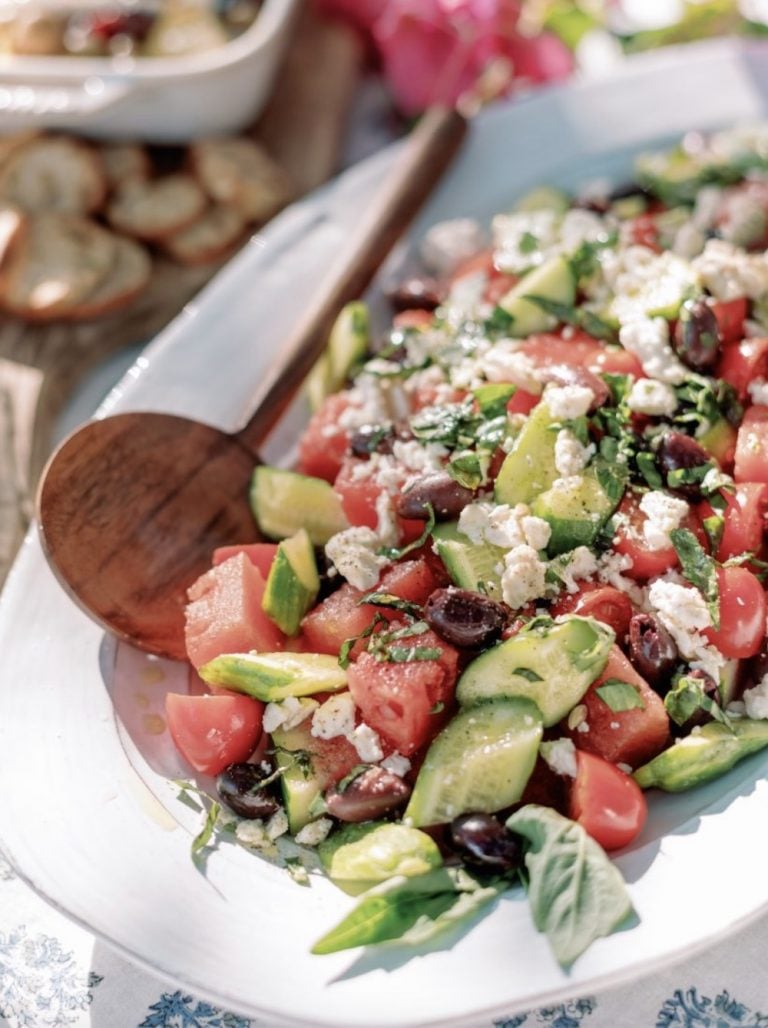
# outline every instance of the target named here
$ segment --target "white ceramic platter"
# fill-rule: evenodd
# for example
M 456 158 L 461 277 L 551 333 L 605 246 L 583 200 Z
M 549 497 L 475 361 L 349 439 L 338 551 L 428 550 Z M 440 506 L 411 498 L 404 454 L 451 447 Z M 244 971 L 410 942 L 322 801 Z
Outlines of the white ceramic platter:
M 654 797 L 653 815 L 640 844 L 618 859 L 639 916 L 637 925 L 595 944 L 565 975 L 532 925 L 524 897 L 511 893 L 487 916 L 457 937 L 415 953 L 393 948 L 312 958 L 309 945 L 339 918 L 352 902 L 322 879 L 304 889 L 248 851 L 226 844 L 210 855 L 205 877 L 191 863 L 188 847 L 199 824 L 161 772 L 174 772 L 174 759 L 163 734 L 156 714 L 165 688 L 185 689 L 182 666 L 153 662 L 111 642 L 72 605 L 51 576 L 32 533 L 7 584 L 0 608 L 0 839 L 13 866 L 50 902 L 137 961 L 220 1005 L 275 1025 L 352 1028 L 473 1025 L 639 975 L 719 938 L 768 906 L 763 827 L 768 820 L 766 760 L 757 756 L 709 787 L 678 797 Z M 452 214 L 487 216 L 542 180 L 572 187 L 597 176 L 625 179 L 633 152 L 648 145 L 668 142 L 690 128 L 708 129 L 764 117 L 768 108 L 768 51 L 720 43 L 634 59 L 614 78 L 541 93 L 523 102 L 489 111 L 473 126 L 470 145 L 414 230 Z M 390 151 L 290 210 L 249 246 L 146 352 L 109 399 L 103 411 L 157 408 L 197 416 L 232 429 L 248 411 L 249 391 L 297 313 L 298 301 L 338 249 L 394 157 Z M 116 658 L 120 668 L 117 720 L 111 695 Z

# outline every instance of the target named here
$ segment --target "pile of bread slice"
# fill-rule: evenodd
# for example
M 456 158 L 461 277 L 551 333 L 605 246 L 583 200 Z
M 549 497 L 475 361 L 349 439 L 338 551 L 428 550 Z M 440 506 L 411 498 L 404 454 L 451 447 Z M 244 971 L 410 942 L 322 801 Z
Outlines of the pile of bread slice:
M 24 133 L 0 138 L 0 310 L 32 322 L 91 319 L 131 304 L 151 280 L 154 254 L 163 253 L 182 265 L 201 265 L 221 260 L 242 243 L 250 229 L 265 222 L 292 197 L 287 175 L 259 145 L 245 137 L 219 137 L 197 141 L 186 148 L 175 170 L 159 174 L 149 151 L 139 143 L 94 143 L 66 135 Z

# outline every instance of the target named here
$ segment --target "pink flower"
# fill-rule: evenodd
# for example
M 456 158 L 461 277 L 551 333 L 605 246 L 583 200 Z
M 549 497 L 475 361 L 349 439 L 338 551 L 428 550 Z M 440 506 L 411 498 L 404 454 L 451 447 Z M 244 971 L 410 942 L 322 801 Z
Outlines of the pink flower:
M 523 37 L 518 28 L 520 5 L 516 0 L 388 0 L 373 26 L 373 34 L 382 58 L 385 74 L 398 104 L 405 114 L 417 114 L 432 103 L 452 104 L 473 85 L 494 60 L 503 59 L 509 63 L 514 85 L 566 77 L 573 70 L 570 52 L 553 36 L 544 34 L 533 38 Z

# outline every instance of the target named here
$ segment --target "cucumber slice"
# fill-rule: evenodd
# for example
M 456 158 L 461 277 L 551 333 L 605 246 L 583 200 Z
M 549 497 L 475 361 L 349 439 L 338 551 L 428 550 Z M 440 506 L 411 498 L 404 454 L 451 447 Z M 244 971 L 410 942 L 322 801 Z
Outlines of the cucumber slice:
M 297 633 L 302 618 L 313 604 L 319 591 L 320 581 L 313 546 L 306 530 L 302 528 L 298 533 L 280 543 L 268 575 L 261 608 L 286 635 L 292 636 Z
M 551 488 L 534 499 L 531 505 L 532 513 L 548 522 L 551 528 L 551 536 L 546 550 L 550 557 L 565 553 L 581 545 L 590 546 L 615 506 L 593 474 L 586 473 L 574 479 L 568 479 L 563 487 Z
M 499 301 L 499 305 L 513 317 L 514 321 L 511 330 L 515 337 L 522 337 L 553 329 L 559 323 L 557 318 L 526 297 L 534 296 L 570 307 L 575 303 L 575 280 L 569 264 L 564 257 L 558 256 L 549 259 L 526 275 Z
M 542 717 L 535 704 L 522 698 L 500 698 L 475 704 L 459 712 L 433 741 L 418 775 L 404 818 L 405 823 L 417 827 L 446 823 L 466 812 L 493 812 L 512 805 L 520 799 L 535 764 L 542 733 Z
M 548 727 L 558 722 L 581 700 L 589 686 L 602 673 L 616 635 L 609 627 L 596 620 L 570 615 L 557 622 L 546 619 L 536 619 L 514 636 L 482 654 L 469 664 L 459 680 L 456 694 L 460 705 L 473 704 L 479 700 L 501 697 L 524 697 L 535 703 L 543 716 L 543 724 Z
M 634 772 L 634 780 L 644 789 L 655 787 L 670 792 L 683 791 L 722 775 L 738 762 L 752 753 L 768 746 L 768 720 L 733 719 L 730 727 L 715 721 L 710 722 L 700 727 L 696 733 L 684 737 Z
M 533 410 L 517 438 L 514 447 L 504 460 L 495 483 L 494 496 L 496 502 L 513 506 L 519 503 L 530 504 L 541 493 L 548 489 L 559 476 L 555 462 L 555 446 L 557 434 L 553 427 L 556 421 L 545 404 L 541 401 Z
M 441 866 L 443 861 L 438 846 L 428 834 L 403 824 L 380 822 L 370 822 L 362 824 L 347 824 L 318 845 L 318 855 L 328 876 L 341 889 L 351 895 L 356 895 L 377 883 L 398 875 L 410 877 L 426 873 Z
M 321 794 L 321 786 L 306 760 L 299 761 L 293 754 L 304 750 L 305 734 L 294 730 L 285 730 L 277 728 L 272 733 L 272 740 L 275 750 L 275 757 L 278 768 L 282 769 L 280 780 L 283 800 L 288 820 L 290 833 L 294 835 L 318 816 L 314 812 L 314 806 Z
M 349 526 L 339 498 L 329 483 L 321 479 L 278 468 L 263 465 L 255 468 L 250 491 L 250 503 L 261 532 L 269 538 L 283 539 L 293 535 L 303 528 L 307 531 L 312 544 L 318 546 L 324 545 L 333 535 Z
M 332 327 L 326 351 L 320 357 L 307 378 L 307 389 L 312 409 L 316 410 L 328 395 L 339 390 L 347 379 L 353 367 L 365 358 L 369 344 L 370 330 L 369 313 L 366 304 L 359 300 L 346 305 L 341 311 Z
M 348 674 L 340 666 L 336 657 L 332 655 L 304 653 L 245 653 L 220 655 L 199 668 L 200 677 L 209 684 L 232 689 L 252 696 L 264 702 L 277 702 L 290 696 L 299 697 L 322 692 L 336 692 L 346 687 Z
M 543 185 L 534 188 L 520 198 L 513 207 L 517 211 L 524 212 L 540 210 L 551 210 L 559 214 L 565 214 L 570 205 L 569 198 L 563 191 L 549 185 Z
M 445 522 L 435 526 L 432 535 L 435 542 L 435 548 L 455 586 L 484 594 L 497 600 L 501 599 L 500 569 L 503 565 L 504 550 L 498 546 L 471 543 L 466 536 L 459 532 L 455 522 Z

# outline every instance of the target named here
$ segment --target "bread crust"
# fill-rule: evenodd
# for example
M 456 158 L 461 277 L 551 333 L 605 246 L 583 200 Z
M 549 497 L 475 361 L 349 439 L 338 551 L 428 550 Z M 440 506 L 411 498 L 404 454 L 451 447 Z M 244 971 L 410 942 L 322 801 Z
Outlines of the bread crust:
M 252 140 L 242 137 L 218 137 L 198 141 L 189 147 L 189 161 L 191 169 L 210 198 L 215 202 L 231 204 L 250 222 L 264 223 L 293 197 L 295 190 L 285 170 L 260 146 Z
M 56 212 L 84 216 L 97 211 L 103 204 L 107 191 L 107 181 L 102 162 L 98 152 L 85 143 L 65 137 L 39 136 L 19 142 L 0 161 L 0 199 L 12 203 L 27 213 Z
M 206 195 L 191 174 L 177 173 L 146 181 L 135 180 L 126 184 L 116 193 L 108 204 L 106 212 L 108 220 L 115 229 L 137 239 L 152 242 L 159 242 L 184 229 L 199 217 L 207 205 Z
M 188 266 L 196 266 L 219 260 L 232 251 L 243 237 L 246 227 L 246 220 L 236 208 L 226 204 L 211 204 L 198 219 L 181 231 L 167 238 L 163 244 L 164 249 L 175 261 Z
M 117 239 L 114 234 L 91 220 L 76 215 L 50 212 L 29 217 L 11 248 L 0 275 L 0 305 L 6 311 L 32 321 L 47 321 L 69 316 L 110 274 L 115 260 Z

